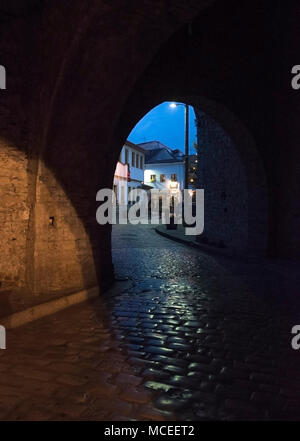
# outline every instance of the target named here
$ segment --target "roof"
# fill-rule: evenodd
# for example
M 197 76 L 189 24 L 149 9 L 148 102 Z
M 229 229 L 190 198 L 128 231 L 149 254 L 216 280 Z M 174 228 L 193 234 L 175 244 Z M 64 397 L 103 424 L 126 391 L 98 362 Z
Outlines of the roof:
M 144 149 L 139 146 L 140 145 L 135 144 L 128 140 L 126 140 L 124 145 L 129 147 L 142 153 L 145 153 Z
M 183 153 L 179 150 L 173 150 L 159 141 L 152 141 L 148 142 L 139 144 L 145 151 L 145 164 L 149 163 L 153 164 L 160 163 L 165 163 L 182 162 L 184 161 L 184 157 Z
M 185 161 L 183 156 L 178 156 L 175 152 L 167 150 L 163 148 L 160 149 L 150 150 L 146 152 L 145 159 L 145 163 L 164 163 L 177 162 L 181 162 Z
M 139 143 L 138 145 L 145 150 L 151 150 L 160 149 L 164 148 L 170 151 L 171 151 L 171 148 L 165 145 L 159 141 L 155 140 L 153 141 L 146 142 L 142 143 Z

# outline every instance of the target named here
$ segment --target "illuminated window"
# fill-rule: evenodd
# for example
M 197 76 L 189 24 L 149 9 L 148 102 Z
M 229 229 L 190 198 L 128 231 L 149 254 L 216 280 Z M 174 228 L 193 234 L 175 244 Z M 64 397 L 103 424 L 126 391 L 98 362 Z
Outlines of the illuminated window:
M 177 174 L 173 173 L 175 174 L 171 174 L 171 180 L 172 182 L 176 182 L 177 180 Z
M 156 176 L 157 175 L 154 174 L 150 175 L 150 182 L 156 182 Z
M 160 177 L 160 182 L 165 182 L 166 178 L 165 174 L 161 174 Z

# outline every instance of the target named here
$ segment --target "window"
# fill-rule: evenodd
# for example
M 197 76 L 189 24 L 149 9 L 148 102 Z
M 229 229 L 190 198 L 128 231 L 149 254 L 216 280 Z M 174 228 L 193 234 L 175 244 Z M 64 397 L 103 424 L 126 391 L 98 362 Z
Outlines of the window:
M 128 186 L 128 193 L 127 197 L 128 199 L 128 203 L 130 203 L 130 197 L 131 199 L 130 191 L 131 193 L 131 188 L 132 187 Z
M 150 175 L 150 182 L 156 182 L 156 176 L 157 175 L 154 174 Z
M 172 175 L 171 173 L 171 181 L 176 182 L 177 180 L 177 174 L 173 173 Z
M 143 169 L 143 156 L 140 156 L 140 168 Z
M 139 166 L 139 156 L 140 155 L 136 154 L 136 168 L 140 167 Z
M 117 202 L 118 189 L 117 191 L 117 185 L 113 185 L 113 190 L 115 194 L 115 198 Z
M 132 152 L 132 160 L 131 163 L 132 161 L 132 166 L 135 167 L 135 152 Z
M 128 161 L 128 149 L 125 149 L 125 164 L 126 164 L 130 163 Z
M 166 178 L 165 174 L 161 174 L 160 177 L 160 182 L 165 182 Z
M 124 204 L 124 186 L 121 186 L 120 189 L 121 190 L 120 201 L 121 204 Z

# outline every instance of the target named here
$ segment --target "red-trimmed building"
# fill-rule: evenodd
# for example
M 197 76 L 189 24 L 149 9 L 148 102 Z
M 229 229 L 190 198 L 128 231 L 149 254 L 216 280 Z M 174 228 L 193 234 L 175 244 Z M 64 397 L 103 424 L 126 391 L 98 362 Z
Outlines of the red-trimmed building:
M 127 140 L 121 151 L 118 163 L 117 162 L 114 178 L 113 187 L 116 197 L 117 204 L 127 204 L 130 199 L 128 196 L 133 188 L 143 188 L 144 178 L 145 153 L 143 149 L 137 145 Z

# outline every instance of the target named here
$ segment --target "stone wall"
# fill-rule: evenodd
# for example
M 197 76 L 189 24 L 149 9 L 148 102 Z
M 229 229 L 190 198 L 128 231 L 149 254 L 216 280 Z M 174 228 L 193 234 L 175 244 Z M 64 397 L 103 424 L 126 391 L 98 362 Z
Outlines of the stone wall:
M 237 118 L 226 109 L 215 103 L 202 99 L 197 101 L 196 116 L 198 141 L 199 149 L 198 186 L 205 189 L 205 233 L 197 239 L 232 251 L 263 255 L 267 252 L 268 223 L 268 192 L 265 171 L 257 147 L 248 131 Z M 206 109 L 208 113 L 198 109 Z
M 203 188 L 205 191 L 205 230 L 202 236 L 198 240 L 217 246 L 234 250 L 246 251 L 248 248 L 248 191 L 246 171 L 236 148 L 232 141 L 219 124 L 203 112 L 197 111 L 197 132 L 199 152 L 199 165 L 198 188 Z

